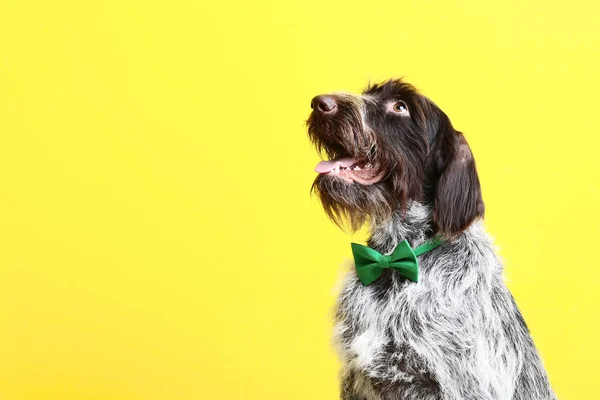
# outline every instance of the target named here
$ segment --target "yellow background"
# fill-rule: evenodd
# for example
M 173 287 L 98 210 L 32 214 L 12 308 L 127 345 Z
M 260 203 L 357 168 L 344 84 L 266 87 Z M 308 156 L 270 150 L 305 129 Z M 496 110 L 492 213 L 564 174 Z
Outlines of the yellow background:
M 85 399 L 336 399 L 337 360 L 329 345 L 329 311 L 340 264 L 350 257 L 349 237 L 327 221 L 317 200 L 308 195 L 318 157 L 307 140 L 304 125 L 312 95 L 335 90 L 357 91 L 371 81 L 404 75 L 441 106 L 470 141 L 478 163 L 487 209 L 487 226 L 500 246 L 511 288 L 531 328 L 557 392 L 562 399 L 597 399 L 597 363 L 600 355 L 598 306 L 599 166 L 600 53 L 597 3 L 580 1 L 487 2 L 409 1 L 363 2 L 309 0 L 216 2 L 196 1 L 5 1 L 0 8 L 0 400 Z

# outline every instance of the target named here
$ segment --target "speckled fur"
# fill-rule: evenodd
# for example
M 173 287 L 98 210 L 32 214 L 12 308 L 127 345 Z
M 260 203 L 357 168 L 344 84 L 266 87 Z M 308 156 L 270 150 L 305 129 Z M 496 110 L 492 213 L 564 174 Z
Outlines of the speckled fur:
M 406 238 L 414 248 L 435 235 L 445 239 L 442 245 L 419 257 L 419 283 L 411 282 L 392 270 L 386 269 L 380 278 L 367 287 L 361 283 L 352 268 L 343 281 L 335 313 L 335 342 L 343 363 L 341 393 L 342 400 L 547 400 L 555 398 L 542 363 L 525 323 L 503 279 L 502 265 L 483 226 L 484 204 L 474 158 L 464 135 L 453 126 L 448 116 L 433 102 L 404 80 L 392 79 L 379 84 L 371 85 L 359 96 L 348 94 L 330 94 L 313 99 L 313 111 L 307 121 L 309 137 L 318 149 L 332 160 L 350 157 L 367 165 L 374 165 L 384 178 L 366 185 L 346 182 L 334 174 L 320 173 L 314 181 L 313 190 L 319 197 L 327 215 L 341 227 L 346 223 L 352 231 L 368 223 L 373 231 L 368 245 L 384 254 L 390 254 L 398 243 Z
M 420 279 L 418 285 L 389 270 L 371 286 L 364 286 L 353 271 L 349 272 L 342 285 L 335 313 L 334 339 L 343 364 L 341 397 L 345 400 L 448 399 L 517 399 L 522 400 L 555 399 L 542 363 L 525 323 L 503 279 L 501 263 L 481 221 L 476 221 L 455 239 L 419 257 Z M 399 241 L 407 239 L 414 248 L 425 240 L 431 218 L 429 208 L 414 202 L 405 216 L 398 212 L 390 221 L 376 222 L 368 245 L 385 254 L 390 254 Z

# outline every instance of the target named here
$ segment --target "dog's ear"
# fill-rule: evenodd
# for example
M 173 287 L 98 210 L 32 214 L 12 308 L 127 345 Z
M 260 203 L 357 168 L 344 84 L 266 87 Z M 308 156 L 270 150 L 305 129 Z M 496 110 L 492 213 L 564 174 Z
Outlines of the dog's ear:
M 473 155 L 463 135 L 453 128 L 447 116 L 442 111 L 442 117 L 436 127 L 437 132 L 431 150 L 431 161 L 434 172 L 434 181 L 432 185 L 434 189 L 433 199 L 433 228 L 441 235 L 446 238 L 452 238 L 464 230 L 474 221 L 484 215 L 484 206 L 480 184 Z

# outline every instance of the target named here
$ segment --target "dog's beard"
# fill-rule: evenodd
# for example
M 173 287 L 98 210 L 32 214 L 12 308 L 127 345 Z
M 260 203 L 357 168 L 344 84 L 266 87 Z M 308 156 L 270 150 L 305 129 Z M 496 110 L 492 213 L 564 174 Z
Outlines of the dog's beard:
M 312 187 L 313 192 L 318 196 L 328 217 L 342 229 L 347 227 L 352 231 L 356 231 L 367 222 L 375 220 L 385 220 L 392 216 L 394 202 L 391 196 L 391 191 L 385 188 L 390 185 L 386 182 L 380 182 L 374 185 L 350 184 L 336 176 L 328 175 L 319 175 L 315 180 Z
M 322 143 L 319 136 L 315 136 L 316 144 L 321 144 L 323 150 L 333 161 L 320 162 L 316 169 L 319 174 L 313 183 L 312 190 L 319 198 L 328 217 L 342 229 L 349 228 L 350 231 L 356 231 L 366 223 L 375 224 L 385 222 L 398 211 L 405 212 L 410 200 L 419 200 L 422 195 L 422 155 L 413 153 L 411 159 L 398 148 L 385 146 L 385 151 L 374 144 L 367 146 L 371 153 L 350 157 L 345 150 L 345 144 L 335 143 L 331 146 Z M 372 165 L 370 169 L 351 170 L 356 165 L 363 166 L 366 162 Z M 368 136 L 361 133 L 363 140 L 373 140 L 374 134 Z M 334 165 L 338 165 L 336 173 L 330 170 Z M 369 160 L 359 162 L 356 160 Z
M 357 131 L 352 124 L 340 124 L 335 131 L 328 134 L 316 130 L 314 126 L 309 125 L 309 134 L 318 151 L 330 160 L 321 161 L 315 169 L 319 174 L 313 183 L 312 190 L 319 198 L 328 217 L 341 228 L 356 231 L 367 222 L 386 220 L 391 216 L 396 206 L 396 200 L 393 195 L 393 177 L 385 160 L 378 155 L 373 133 L 362 131 Z

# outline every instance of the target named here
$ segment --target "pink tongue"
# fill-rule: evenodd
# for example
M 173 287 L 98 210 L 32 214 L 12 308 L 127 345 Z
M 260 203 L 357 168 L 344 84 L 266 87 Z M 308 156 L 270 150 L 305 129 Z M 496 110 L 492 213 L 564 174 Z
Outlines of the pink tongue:
M 315 171 L 319 173 L 328 173 L 334 169 L 338 166 L 346 168 L 358 162 L 355 158 L 347 157 L 339 159 L 328 161 L 322 161 L 315 167 Z

